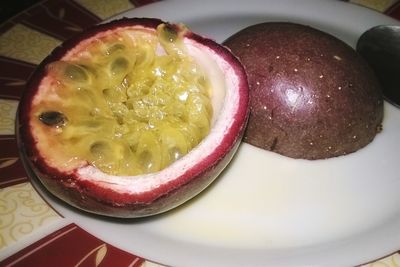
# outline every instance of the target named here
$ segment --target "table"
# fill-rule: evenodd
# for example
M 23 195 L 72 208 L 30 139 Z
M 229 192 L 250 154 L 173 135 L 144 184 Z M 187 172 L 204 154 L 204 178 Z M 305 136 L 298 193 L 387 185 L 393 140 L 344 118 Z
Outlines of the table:
M 78 0 L 73 1 L 61 0 L 41 1 L 8 20 L 0 26 L 0 98 L 0 261 L 0 266 L 70 266 L 74 265 L 131 266 L 157 266 L 158 264 L 126 252 L 106 243 L 87 232 L 75 224 L 67 221 L 47 204 L 38 194 L 29 182 L 18 155 L 14 130 L 14 121 L 19 99 L 24 89 L 25 83 L 29 76 L 35 68 L 49 52 L 63 41 L 86 28 L 102 21 L 116 14 L 154 2 L 150 0 L 116 0 L 112 1 Z M 387 14 L 392 17 L 400 19 L 400 1 L 390 0 L 385 1 L 371 0 L 349 0 L 354 4 L 360 4 Z M 391 255 L 386 255 L 372 263 L 366 263 L 365 266 L 383 266 L 394 267 L 400 265 L 400 251 Z

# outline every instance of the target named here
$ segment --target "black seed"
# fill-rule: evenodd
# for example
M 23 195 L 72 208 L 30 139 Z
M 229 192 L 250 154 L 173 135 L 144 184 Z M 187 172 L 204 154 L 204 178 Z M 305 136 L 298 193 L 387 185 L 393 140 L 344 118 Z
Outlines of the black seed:
M 163 29 L 163 37 L 164 39 L 169 41 L 170 42 L 174 42 L 177 38 L 178 34 L 177 27 L 171 24 L 166 23 Z
M 87 82 L 88 80 L 88 76 L 85 69 L 77 65 L 71 64 L 69 64 L 65 69 L 65 76 L 72 80 L 76 82 Z
M 67 120 L 67 119 L 64 114 L 61 113 L 56 111 L 47 111 L 49 112 L 44 112 L 39 115 L 39 120 L 43 123 L 49 126 L 63 126 L 66 124 Z
M 114 44 L 107 49 L 108 54 L 111 54 L 117 51 L 121 51 L 125 49 L 125 46 L 123 44 L 117 43 L 115 44 Z
M 129 65 L 129 63 L 127 59 L 123 57 L 118 57 L 112 62 L 111 67 L 111 73 L 115 75 L 126 71 Z
M 98 159 L 103 159 L 107 154 L 111 153 L 111 151 L 109 146 L 106 142 L 100 141 L 96 141 L 98 142 L 94 142 L 90 147 L 90 152 Z

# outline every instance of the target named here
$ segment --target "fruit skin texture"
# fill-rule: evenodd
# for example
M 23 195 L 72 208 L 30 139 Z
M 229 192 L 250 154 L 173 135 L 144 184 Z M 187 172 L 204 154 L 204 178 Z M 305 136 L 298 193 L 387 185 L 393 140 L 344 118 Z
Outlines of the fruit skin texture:
M 59 198 L 74 206 L 89 212 L 112 217 L 131 218 L 149 216 L 167 211 L 183 203 L 202 191 L 219 175 L 235 154 L 243 135 L 249 112 L 248 107 L 249 98 L 247 78 L 243 67 L 237 59 L 229 50 L 213 41 L 189 31 L 185 31 L 184 38 L 196 42 L 200 46 L 218 55 L 223 62 L 230 67 L 230 74 L 234 73 L 236 80 L 236 87 L 231 89 L 237 90 L 238 98 L 238 108 L 234 111 L 232 123 L 228 126 L 221 142 L 217 144 L 207 144 L 212 148 L 212 152 L 200 158 L 189 168 L 180 172 L 179 176 L 147 189 L 125 188 L 124 184 L 112 184 L 119 179 L 115 175 L 109 187 L 103 183 L 93 179 L 100 171 L 86 163 L 79 168 L 66 172 L 61 168 L 50 166 L 37 148 L 35 138 L 32 134 L 29 122 L 32 119 L 30 113 L 33 98 L 37 92 L 39 85 L 46 73 L 46 66 L 51 62 L 59 60 L 69 51 L 82 41 L 92 37 L 99 33 L 121 27 L 141 26 L 147 29 L 153 30 L 164 21 L 151 18 L 124 18 L 105 24 L 99 25 L 89 29 L 58 47 L 40 64 L 28 82 L 26 90 L 22 98 L 18 109 L 16 130 L 19 149 L 24 163 L 33 179 L 37 177 L 47 190 Z M 142 178 L 149 179 L 153 177 L 124 177 L 126 182 L 130 178 L 140 182 Z M 152 176 L 162 175 L 167 172 L 162 171 Z M 191 152 L 178 162 L 189 156 Z M 205 137 L 204 143 L 209 142 Z M 172 26 L 179 28 L 178 24 Z
M 250 106 L 251 110 L 248 124 L 243 141 L 258 147 L 294 158 L 313 159 L 323 159 L 347 154 L 355 151 L 369 144 L 381 129 L 383 114 L 383 100 L 380 86 L 372 71 L 358 54 L 349 46 L 331 35 L 304 25 L 281 22 L 252 25 L 236 33 L 224 42 L 241 61 L 247 72 L 250 89 Z

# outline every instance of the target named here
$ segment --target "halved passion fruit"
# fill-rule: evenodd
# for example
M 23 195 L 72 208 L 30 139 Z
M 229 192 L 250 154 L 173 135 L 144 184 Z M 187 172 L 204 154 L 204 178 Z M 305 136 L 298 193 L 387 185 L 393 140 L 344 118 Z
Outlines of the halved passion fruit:
M 29 81 L 23 98 L 20 103 L 18 118 L 18 138 L 24 158 L 36 175 L 50 192 L 72 205 L 91 212 L 115 217 L 138 217 L 156 214 L 173 208 L 194 196 L 210 184 L 230 161 L 241 139 L 248 115 L 248 87 L 245 72 L 238 60 L 225 48 L 211 40 L 195 34 L 182 25 L 172 25 L 156 19 L 125 18 L 95 27 L 64 43 L 42 62 Z

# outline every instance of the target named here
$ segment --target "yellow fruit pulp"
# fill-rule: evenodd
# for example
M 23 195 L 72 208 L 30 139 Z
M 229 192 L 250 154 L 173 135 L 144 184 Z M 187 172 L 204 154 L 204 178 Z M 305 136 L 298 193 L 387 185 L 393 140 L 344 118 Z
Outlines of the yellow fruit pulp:
M 112 32 L 105 37 L 94 40 L 82 51 L 71 59 L 54 62 L 48 66 L 48 76 L 53 78 L 54 82 L 50 83 L 46 96 L 34 101 L 33 112 L 37 127 L 43 127 L 42 132 L 46 133 L 47 144 L 54 143 L 56 148 L 68 159 L 86 161 L 108 174 L 117 175 L 137 175 L 159 171 L 185 155 L 193 148 L 209 133 L 213 109 L 211 103 L 211 91 L 210 84 L 203 70 L 187 53 L 181 36 L 167 25 L 161 24 L 155 33 L 137 30 L 131 32 L 119 31 Z

